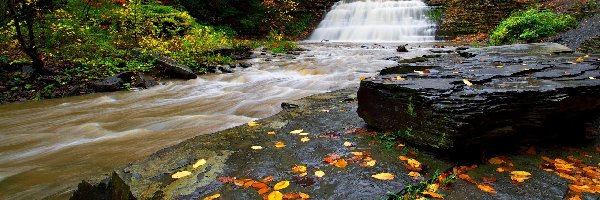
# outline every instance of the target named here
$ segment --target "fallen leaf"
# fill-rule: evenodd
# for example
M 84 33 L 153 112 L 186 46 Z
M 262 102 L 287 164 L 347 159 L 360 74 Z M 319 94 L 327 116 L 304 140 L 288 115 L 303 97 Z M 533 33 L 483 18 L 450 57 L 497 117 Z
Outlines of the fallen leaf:
M 503 68 L 505 66 L 499 65 L 497 66 L 495 67 L 497 68 Z
M 280 190 L 286 188 L 290 185 L 290 182 L 288 181 L 282 181 L 278 183 L 272 188 L 275 190 Z
M 357 156 L 362 156 L 365 154 L 362 152 L 351 152 L 352 155 Z
M 267 132 L 268 135 L 275 135 L 277 133 L 275 132 Z
M 407 79 L 400 77 L 402 76 L 397 76 L 394 78 L 398 81 L 404 81 Z
M 303 177 L 309 174 L 306 172 L 299 174 L 299 177 Z
M 243 187 L 247 188 L 252 186 L 255 182 L 254 180 L 250 180 L 246 181 L 243 185 Z
M 405 147 L 406 145 L 401 143 L 396 146 L 398 147 Z
M 199 167 L 205 164 L 206 164 L 207 161 L 205 159 L 202 159 L 198 160 L 194 165 L 193 163 L 193 167 L 194 169 Z
M 250 185 L 254 188 L 259 189 L 268 188 L 269 186 L 262 182 L 255 182 Z
M 366 79 L 366 77 L 364 76 L 360 76 L 359 78 L 361 81 Z
M 584 62 L 584 58 L 580 57 L 575 60 L 576 63 L 580 63 Z
M 531 173 L 524 171 L 512 171 L 511 174 L 511 179 L 516 182 L 521 183 L 530 178 L 531 174 Z
M 274 177 L 272 176 L 267 176 L 269 177 L 265 177 L 265 178 L 260 181 L 264 183 L 270 182 L 274 180 Z
M 464 174 L 459 174 L 459 178 L 469 183 L 473 184 L 477 184 L 478 183 L 469 176 L 470 175 Z
M 408 176 L 415 178 L 415 177 L 419 177 L 422 175 L 418 172 L 416 172 L 412 171 L 408 173 Z
M 422 191 L 424 192 L 421 192 L 421 194 L 428 195 L 433 198 L 442 199 L 443 199 L 443 196 L 442 195 L 435 192 L 426 191 Z
M 301 198 L 304 199 L 309 199 L 310 197 L 311 196 L 305 193 L 300 192 L 298 193 Z
M 258 150 L 260 150 L 264 148 L 261 146 L 252 146 L 251 149 Z
M 495 194 L 497 193 L 495 189 L 491 186 L 487 184 L 477 184 L 477 187 L 481 190 L 485 192 Z
M 414 159 L 410 159 L 410 157 L 407 161 L 408 165 L 414 168 L 419 169 L 421 168 L 421 163 L 418 161 Z
M 326 173 L 320 170 L 316 171 L 315 170 L 315 174 L 314 172 L 315 176 L 319 177 L 323 177 L 325 174 Z
M 354 145 L 350 142 L 347 141 L 343 143 L 344 146 L 349 147 L 353 146 Z
M 582 200 L 581 195 L 580 194 L 576 194 L 576 195 L 569 197 L 569 199 L 567 200 Z
M 292 172 L 297 173 L 301 173 L 306 172 L 307 168 L 306 166 L 297 165 L 293 167 L 292 168 Z
M 221 194 L 213 194 L 213 195 L 205 197 L 205 198 L 202 199 L 204 200 L 212 200 L 220 198 Z
M 505 163 L 505 161 L 499 157 L 495 157 L 491 158 L 487 161 L 491 164 L 497 165 Z
M 234 182 L 236 179 L 231 177 L 220 177 L 216 179 L 218 180 L 218 181 L 226 183 Z
M 283 198 L 283 194 L 280 192 L 278 191 L 274 191 L 270 193 L 267 198 L 269 200 L 282 200 Z
M 343 168 L 347 166 L 347 163 L 345 159 L 338 159 L 340 160 L 336 160 L 334 164 L 336 167 Z
M 367 166 L 371 167 L 375 166 L 376 162 L 376 160 L 372 160 L 368 161 L 364 164 Z
M 409 158 L 405 156 L 399 156 L 399 159 L 402 161 L 407 161 Z
M 301 196 L 297 193 L 287 193 L 283 195 L 283 199 L 299 199 L 300 197 Z
M 265 194 L 271 190 L 271 188 L 270 187 L 267 187 L 263 188 L 257 191 L 258 193 L 258 194 L 262 195 Z
M 243 180 L 234 180 L 234 184 L 237 186 L 241 186 L 240 187 L 244 185 L 245 181 Z
M 424 74 L 428 74 L 432 72 L 431 71 L 427 69 L 426 68 L 423 72 Z
M 329 164 L 334 164 L 334 163 L 336 160 L 341 158 L 340 155 L 336 154 L 329 154 L 324 158 L 324 162 L 328 163 Z
M 286 145 L 282 142 L 276 142 L 275 145 L 276 148 L 284 148 Z
M 306 136 L 310 134 L 306 132 L 302 132 L 302 133 L 297 134 L 301 136 Z
M 422 71 L 418 71 L 414 70 L 415 73 L 423 75 L 424 74 L 426 74 Z
M 302 137 L 300 141 L 302 142 L 306 142 L 310 141 L 310 138 L 306 137 L 303 137 L 303 139 Z
M 303 132 L 303 129 L 297 129 L 299 130 L 294 130 L 289 133 L 293 134 L 298 134 Z
M 381 173 L 373 175 L 372 176 L 372 177 L 380 180 L 392 180 L 396 177 L 393 174 L 389 173 Z
M 473 86 L 473 85 L 469 80 L 465 79 L 463 79 L 463 82 L 468 86 Z
M 455 74 L 459 74 L 461 72 L 457 71 L 454 71 L 451 73 Z
M 597 80 L 596 79 L 595 77 L 589 77 L 589 79 L 593 80 Z
M 261 124 L 257 122 L 252 121 L 254 122 L 248 122 L 247 125 L 251 127 L 257 126 Z
M 173 179 L 177 179 L 185 177 L 191 175 L 192 173 L 188 171 L 182 171 L 178 172 L 174 174 L 171 176 Z

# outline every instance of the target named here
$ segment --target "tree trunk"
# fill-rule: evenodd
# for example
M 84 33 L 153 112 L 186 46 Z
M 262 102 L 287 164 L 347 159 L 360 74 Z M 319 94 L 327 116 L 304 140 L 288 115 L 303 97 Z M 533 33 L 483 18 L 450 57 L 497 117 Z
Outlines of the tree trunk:
M 22 31 L 21 24 L 21 19 L 16 11 L 16 4 L 14 0 L 10 0 L 8 8 L 9 8 L 9 12 L 12 17 L 14 21 L 14 25 L 16 30 L 16 36 L 18 40 L 23 51 L 31 58 L 34 69 L 39 72 L 44 69 L 44 64 L 38 53 L 37 47 L 35 43 L 35 37 L 33 25 L 33 15 L 35 14 L 33 8 L 26 5 L 23 6 L 24 11 L 20 15 L 25 19 L 25 23 L 28 33 L 28 42 L 26 41 Z

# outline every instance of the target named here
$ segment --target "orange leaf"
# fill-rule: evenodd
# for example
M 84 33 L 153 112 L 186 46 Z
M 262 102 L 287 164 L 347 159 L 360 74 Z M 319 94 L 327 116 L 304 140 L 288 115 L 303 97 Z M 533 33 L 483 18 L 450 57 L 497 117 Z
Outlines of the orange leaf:
M 414 178 L 419 177 L 422 175 L 420 173 L 411 171 L 411 172 L 408 173 L 408 175 Z
M 337 159 L 342 158 L 337 154 L 331 154 L 327 155 L 324 159 L 324 163 L 325 162 L 329 164 L 334 164 L 334 163 Z
M 208 196 L 202 199 L 205 200 L 212 200 L 220 198 L 221 194 L 213 194 L 215 195 Z
M 301 198 L 304 199 L 309 199 L 310 197 L 311 196 L 305 193 L 300 192 L 298 193 Z
M 286 145 L 282 142 L 276 142 L 275 145 L 276 148 L 284 148 Z
M 422 194 L 427 195 L 428 195 L 433 198 L 443 199 L 443 196 L 440 194 L 433 192 L 427 191 L 423 191 Z
M 404 156 L 399 156 L 399 158 L 401 161 L 405 161 L 409 159 L 408 157 Z
M 296 199 L 300 198 L 300 195 L 297 193 L 287 193 L 283 195 L 283 199 Z
M 477 187 L 481 190 L 488 193 L 496 194 L 496 190 L 494 188 L 487 184 L 478 184 Z
M 334 165 L 337 167 L 341 168 L 345 168 L 347 165 L 347 163 L 345 159 L 340 159 L 336 161 Z
M 262 195 L 265 194 L 270 191 L 271 188 L 270 187 L 267 187 L 263 188 L 259 190 L 258 189 L 258 194 Z
M 471 183 L 472 184 L 476 184 L 478 183 L 469 176 L 470 175 L 464 174 L 459 174 L 459 178 L 466 181 L 467 182 Z
M 264 189 L 262 188 L 270 187 L 264 183 L 260 182 L 254 182 L 252 185 L 252 187 L 259 189 Z
M 269 177 L 266 177 L 262 180 L 260 181 L 264 183 L 270 182 L 274 180 L 274 177 L 272 176 L 267 176 Z
M 505 161 L 499 157 L 494 157 L 490 159 L 487 161 L 491 164 L 497 165 L 505 163 Z
M 234 180 L 234 184 L 238 186 L 243 186 L 245 182 L 246 181 L 240 180 Z
M 510 175 L 511 175 L 511 179 L 516 182 L 521 183 L 530 178 L 531 174 L 531 173 L 524 171 L 512 171 Z
M 244 187 L 246 188 L 251 186 L 256 182 L 252 180 L 248 180 L 250 181 L 245 182 L 243 186 Z
M 297 166 L 299 165 L 295 166 L 292 168 L 292 172 L 297 173 L 301 173 L 306 172 L 307 169 L 306 166 Z
M 234 182 L 236 179 L 231 177 L 220 177 L 216 179 L 218 180 L 218 181 L 226 183 Z

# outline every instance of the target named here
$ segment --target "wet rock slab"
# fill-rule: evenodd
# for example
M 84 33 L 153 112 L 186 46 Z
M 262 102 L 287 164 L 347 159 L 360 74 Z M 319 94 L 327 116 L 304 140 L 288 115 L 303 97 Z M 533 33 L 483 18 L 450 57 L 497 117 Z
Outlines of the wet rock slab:
M 368 124 L 381 130 L 396 131 L 410 142 L 439 149 L 464 149 L 489 147 L 494 144 L 501 145 L 515 141 L 524 142 L 535 142 L 567 135 L 570 137 L 583 132 L 586 122 L 597 118 L 600 111 L 600 75 L 598 55 L 585 56 L 580 54 L 572 53 L 569 48 L 553 43 L 542 43 L 470 49 L 456 53 L 447 53 L 439 57 L 386 69 L 378 76 L 362 81 L 358 94 L 358 113 Z

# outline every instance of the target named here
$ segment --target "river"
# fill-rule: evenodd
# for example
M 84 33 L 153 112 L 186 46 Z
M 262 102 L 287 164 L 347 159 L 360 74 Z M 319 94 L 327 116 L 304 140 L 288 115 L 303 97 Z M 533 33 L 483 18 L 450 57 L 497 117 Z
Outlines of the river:
M 395 56 L 410 57 L 425 54 L 425 48 L 401 54 L 394 52 L 398 44 L 393 43 L 375 44 L 341 43 L 301 43 L 299 47 L 309 49 L 297 55 L 264 55 L 255 51 L 255 58 L 248 61 L 254 66 L 228 74 L 211 74 L 187 81 L 170 81 L 150 89 L 133 92 L 102 93 L 75 97 L 0 105 L 0 184 L 0 199 L 39 199 L 55 194 L 62 194 L 53 197 L 60 199 L 68 197 L 69 192 L 82 180 L 109 173 L 116 168 L 145 157 L 161 149 L 201 134 L 208 134 L 272 115 L 280 111 L 282 102 L 357 85 L 361 76 L 370 76 L 387 66 L 393 66 L 396 62 L 383 59 Z

